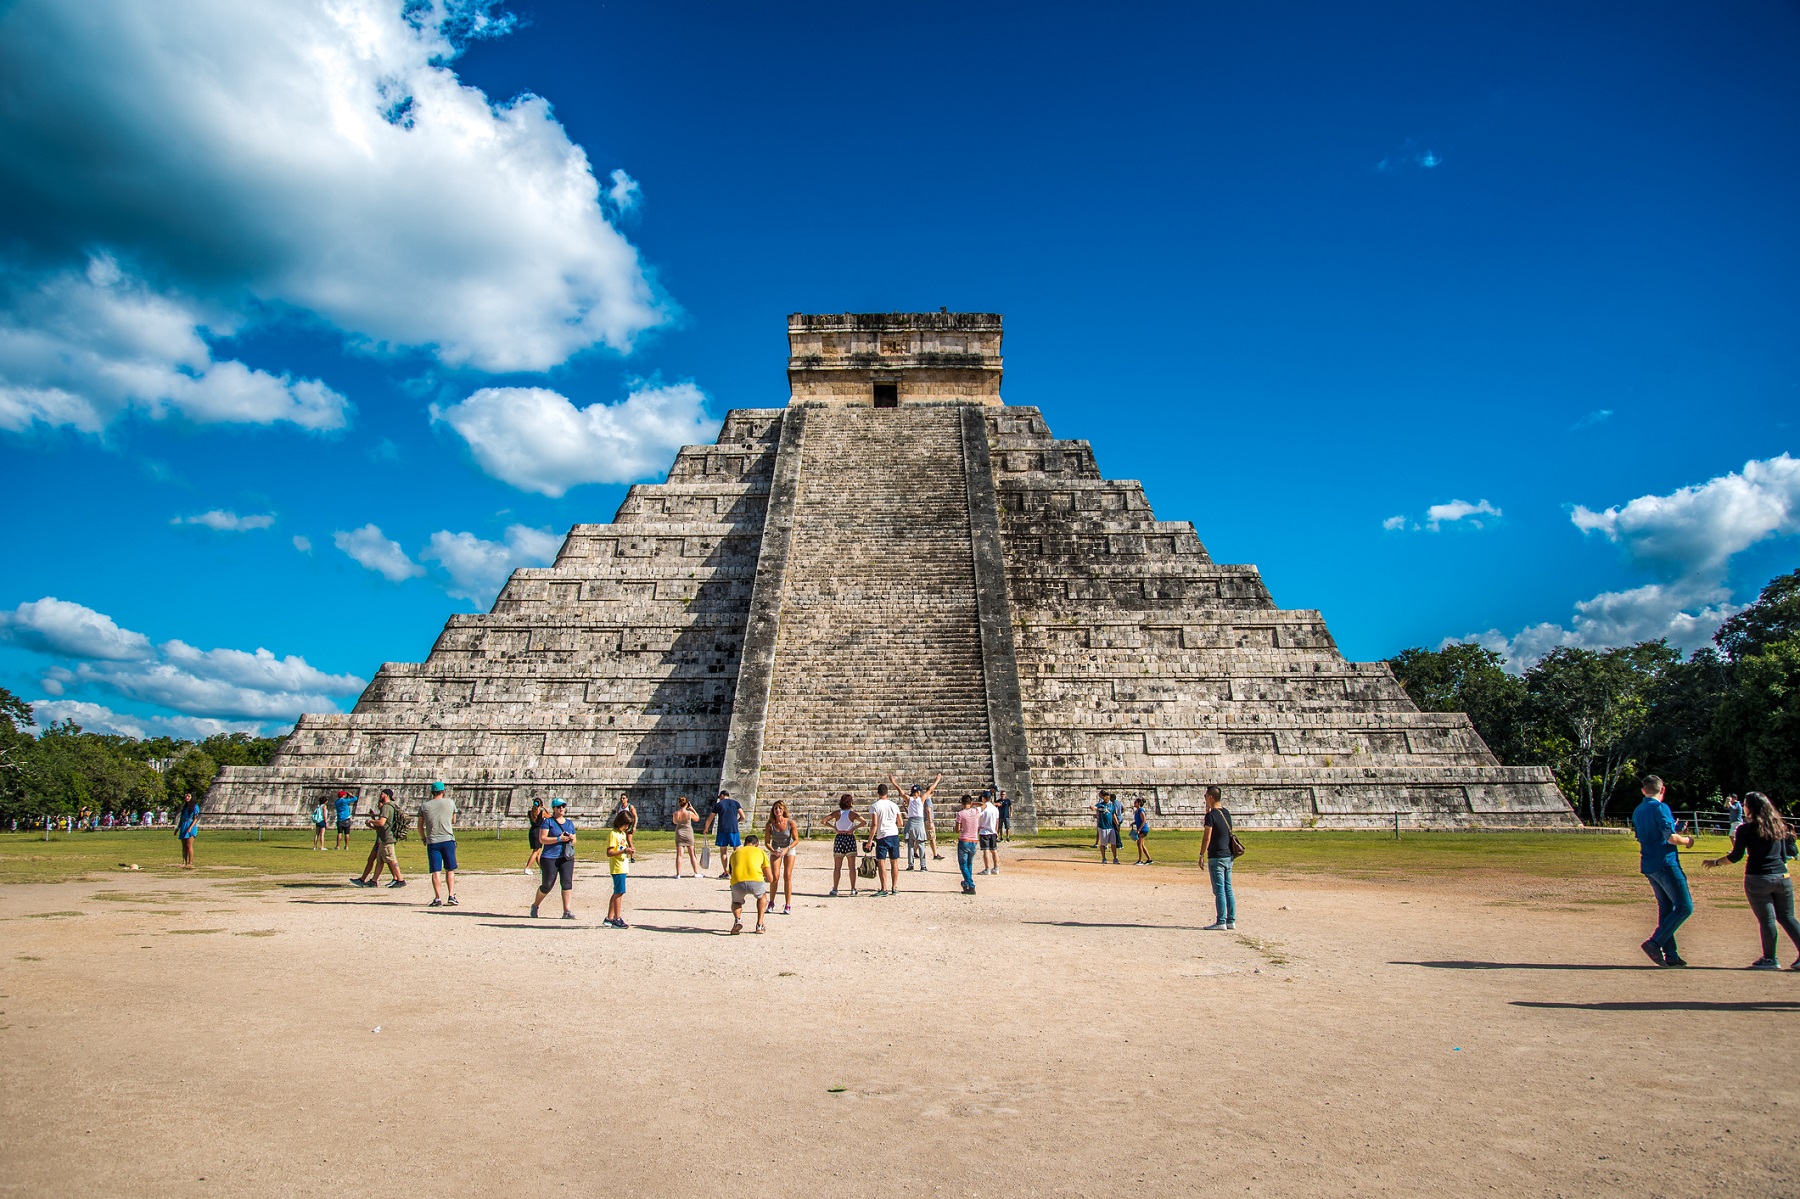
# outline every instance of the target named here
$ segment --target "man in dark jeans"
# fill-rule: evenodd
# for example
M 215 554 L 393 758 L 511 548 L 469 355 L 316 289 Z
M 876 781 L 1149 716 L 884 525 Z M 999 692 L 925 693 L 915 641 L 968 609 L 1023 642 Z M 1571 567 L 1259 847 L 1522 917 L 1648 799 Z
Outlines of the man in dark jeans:
M 1657 965 L 1677 967 L 1688 965 L 1677 953 L 1675 932 L 1692 913 L 1693 905 L 1686 878 L 1679 861 L 1677 847 L 1692 847 L 1695 839 L 1678 831 L 1671 811 L 1663 799 L 1664 783 L 1658 776 L 1649 775 L 1642 782 L 1643 800 L 1633 813 L 1632 823 L 1640 848 L 1640 870 L 1648 878 L 1656 896 L 1659 918 L 1655 933 L 1640 947 Z

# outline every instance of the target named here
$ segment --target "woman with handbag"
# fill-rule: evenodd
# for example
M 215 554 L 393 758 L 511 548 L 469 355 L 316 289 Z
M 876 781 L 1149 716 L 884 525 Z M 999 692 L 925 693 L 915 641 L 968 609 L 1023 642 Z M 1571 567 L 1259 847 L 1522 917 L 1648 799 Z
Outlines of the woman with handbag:
M 1204 794 L 1206 808 L 1200 864 L 1208 871 L 1215 900 L 1216 914 L 1215 923 L 1206 926 L 1206 931 L 1235 929 L 1235 895 L 1232 882 L 1235 840 L 1231 815 L 1223 805 L 1221 789 L 1214 785 L 1207 787 Z

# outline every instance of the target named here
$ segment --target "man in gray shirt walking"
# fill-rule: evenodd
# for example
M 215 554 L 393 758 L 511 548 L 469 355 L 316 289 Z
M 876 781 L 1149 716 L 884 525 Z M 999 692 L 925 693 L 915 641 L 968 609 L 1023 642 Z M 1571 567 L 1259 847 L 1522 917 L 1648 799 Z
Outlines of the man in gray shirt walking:
M 459 906 L 454 890 L 454 876 L 457 866 L 455 833 L 453 828 L 454 802 L 447 796 L 445 784 L 440 781 L 431 783 L 430 797 L 422 802 L 418 810 L 418 823 L 422 840 L 426 847 L 434 897 L 429 906 Z M 443 879 L 443 892 L 440 893 L 440 873 Z

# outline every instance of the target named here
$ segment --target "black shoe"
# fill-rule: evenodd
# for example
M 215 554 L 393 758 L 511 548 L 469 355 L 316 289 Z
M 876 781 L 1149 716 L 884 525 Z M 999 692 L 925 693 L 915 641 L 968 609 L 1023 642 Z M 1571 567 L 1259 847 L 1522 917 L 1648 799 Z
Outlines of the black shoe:
M 1660 947 L 1650 940 L 1642 943 L 1640 947 L 1653 963 L 1660 966 L 1666 962 Z
M 348 880 L 351 884 L 360 888 L 370 886 L 361 877 L 354 877 Z
M 1683 959 L 1674 951 L 1671 951 L 1665 956 L 1663 964 L 1667 967 L 1685 967 L 1689 965 L 1687 961 Z
M 403 887 L 407 884 L 405 880 L 394 880 L 387 884 L 390 889 Z

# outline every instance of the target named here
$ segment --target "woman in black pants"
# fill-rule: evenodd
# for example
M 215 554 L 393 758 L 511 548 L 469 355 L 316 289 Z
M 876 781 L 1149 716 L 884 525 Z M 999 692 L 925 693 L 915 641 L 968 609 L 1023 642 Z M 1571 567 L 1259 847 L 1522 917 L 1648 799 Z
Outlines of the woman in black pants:
M 1703 862 L 1709 868 L 1741 860 L 1746 861 L 1745 892 L 1760 924 L 1762 956 L 1748 968 L 1759 970 L 1780 970 L 1776 956 L 1777 928 L 1784 930 L 1796 949 L 1800 952 L 1800 925 L 1793 913 L 1793 885 L 1786 872 L 1786 860 L 1797 856 L 1794 833 L 1766 796 L 1759 792 L 1745 794 L 1745 821 L 1736 830 L 1730 855 Z M 1800 971 L 1800 957 L 1791 968 Z

